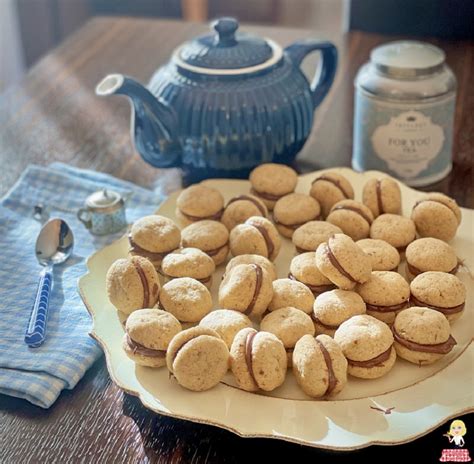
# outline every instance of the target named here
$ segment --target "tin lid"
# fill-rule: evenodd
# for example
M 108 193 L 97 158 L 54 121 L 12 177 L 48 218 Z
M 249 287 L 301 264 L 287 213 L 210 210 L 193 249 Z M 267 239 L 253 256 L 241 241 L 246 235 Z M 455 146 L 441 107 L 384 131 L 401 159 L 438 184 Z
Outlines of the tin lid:
M 371 53 L 371 61 L 379 72 L 388 76 L 398 78 L 414 78 L 420 76 L 425 76 L 442 70 L 445 60 L 445 53 L 439 48 L 427 43 L 416 41 L 395 41 L 380 46 L 374 49 Z
M 120 208 L 121 208 L 124 203 L 124 201 L 121 195 L 113 190 L 104 189 L 91 194 L 86 200 L 86 205 L 90 210 L 102 213 L 107 213 L 115 211 Z

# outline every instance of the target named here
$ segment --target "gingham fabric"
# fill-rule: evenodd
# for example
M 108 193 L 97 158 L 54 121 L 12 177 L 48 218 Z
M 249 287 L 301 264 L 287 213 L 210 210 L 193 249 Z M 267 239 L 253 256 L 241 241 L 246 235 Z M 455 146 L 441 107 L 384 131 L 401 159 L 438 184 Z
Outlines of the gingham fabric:
M 471 458 L 469 452 L 469 450 L 465 449 L 443 449 L 442 454 L 440 458 L 440 462 L 471 462 Z
M 127 207 L 127 218 L 129 222 L 154 211 L 164 197 L 163 184 L 169 183 L 176 188 L 178 173 L 174 171 L 159 179 L 155 191 L 148 190 L 101 173 L 76 169 L 56 162 L 48 168 L 29 166 L 14 186 L 0 202 L 0 393 L 23 398 L 45 409 L 52 405 L 63 389 L 72 389 L 102 352 L 88 334 L 91 325 L 90 318 L 77 292 L 77 279 L 86 272 L 85 259 L 92 253 L 119 237 L 123 232 L 103 237 L 92 236 L 76 217 L 76 213 L 88 195 L 106 186 L 124 194 L 131 194 Z M 50 307 L 46 341 L 41 347 L 32 349 L 24 344 L 24 336 L 36 291 L 40 268 L 34 253 L 36 237 L 42 225 L 32 217 L 34 205 L 42 203 L 47 208 L 51 217 L 63 217 L 72 229 L 75 237 L 74 253 L 67 263 L 54 269 L 54 284 L 50 300 Z

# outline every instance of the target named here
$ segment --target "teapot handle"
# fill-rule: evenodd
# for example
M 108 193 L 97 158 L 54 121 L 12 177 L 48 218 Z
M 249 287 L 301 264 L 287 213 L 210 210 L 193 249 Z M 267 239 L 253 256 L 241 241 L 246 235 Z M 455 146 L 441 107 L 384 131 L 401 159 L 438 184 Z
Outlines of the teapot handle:
M 336 73 L 338 57 L 337 48 L 331 42 L 311 39 L 298 41 L 285 48 L 285 51 L 290 57 L 295 66 L 300 66 L 304 58 L 310 53 L 314 51 L 320 51 L 321 55 L 320 63 L 316 71 L 310 87 L 312 96 L 313 106 L 314 109 L 322 102 L 329 90 L 333 82 Z

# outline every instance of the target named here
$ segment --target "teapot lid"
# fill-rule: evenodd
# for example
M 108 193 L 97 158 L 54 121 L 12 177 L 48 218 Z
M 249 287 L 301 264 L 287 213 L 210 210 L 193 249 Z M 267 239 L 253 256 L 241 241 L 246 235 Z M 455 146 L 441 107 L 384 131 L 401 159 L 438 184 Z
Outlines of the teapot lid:
M 212 23 L 215 33 L 202 36 L 184 44 L 174 53 L 173 59 L 178 66 L 191 71 L 206 74 L 240 74 L 258 71 L 274 64 L 282 57 L 282 48 L 272 41 L 251 35 L 238 32 L 239 22 L 233 18 L 225 17 L 216 20 Z

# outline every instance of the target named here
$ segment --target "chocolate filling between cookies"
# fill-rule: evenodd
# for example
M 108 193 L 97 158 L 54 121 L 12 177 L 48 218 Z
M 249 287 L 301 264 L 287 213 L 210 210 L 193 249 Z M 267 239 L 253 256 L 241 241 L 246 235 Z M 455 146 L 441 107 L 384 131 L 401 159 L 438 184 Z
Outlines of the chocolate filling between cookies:
M 393 305 L 375 305 L 367 303 L 366 302 L 366 306 L 367 310 L 375 312 L 381 312 L 381 313 L 398 311 L 409 307 L 409 300 L 408 300 L 399 304 Z
M 358 284 L 360 283 L 345 270 L 339 262 L 333 253 L 330 246 L 329 239 L 326 244 L 327 255 L 332 265 L 345 277 L 352 282 Z
M 318 180 L 322 180 L 330 183 L 337 187 L 341 192 L 343 195 L 345 199 L 349 199 L 351 197 L 345 191 L 342 186 L 339 180 L 328 177 L 329 176 L 322 175 L 312 181 L 311 185 L 314 185 Z
M 412 275 L 416 276 L 425 272 L 428 272 L 419 269 L 416 267 L 412 265 L 407 261 L 407 267 L 409 271 Z M 457 273 L 459 269 L 460 263 L 458 262 L 454 268 L 452 270 L 448 271 L 449 274 L 453 274 L 453 275 Z
M 332 361 L 329 353 L 326 348 L 320 340 L 314 339 L 320 348 L 325 362 L 327 367 L 328 373 L 328 385 L 326 391 L 324 395 L 329 395 L 333 391 L 337 384 L 337 379 L 334 372 L 333 367 Z
M 379 355 L 375 357 L 365 361 L 357 361 L 347 358 L 348 363 L 355 367 L 371 368 L 379 365 L 386 361 L 390 358 L 392 348 L 392 344 L 388 349 Z
M 130 335 L 126 332 L 126 337 L 127 343 L 130 348 L 133 352 L 134 356 L 136 354 L 144 356 L 164 358 L 166 355 L 166 350 L 158 350 L 146 347 L 131 339 Z
M 331 213 L 340 210 L 346 210 L 354 212 L 360 216 L 367 222 L 369 226 L 371 225 L 372 221 L 368 215 L 365 212 L 358 208 L 353 206 L 339 205 L 341 206 L 336 206 L 332 208 Z
M 402 337 L 396 330 L 394 326 L 392 326 L 392 331 L 395 341 L 409 350 L 414 351 L 437 354 L 448 354 L 457 343 L 455 339 L 450 334 L 448 339 L 444 342 L 437 344 L 420 344 L 406 339 Z
M 136 270 L 139 276 L 140 280 L 142 284 L 144 294 L 143 297 L 143 308 L 147 308 L 149 306 L 150 300 L 149 296 L 150 298 L 149 286 L 147 278 L 140 264 L 134 260 L 133 259 L 133 263 Z
M 251 202 L 252 203 L 257 207 L 263 217 L 266 217 L 266 212 L 264 207 L 254 198 L 250 196 L 246 195 L 239 195 L 229 200 L 229 201 L 226 206 L 226 208 L 231 204 L 237 201 L 242 201 L 242 200 Z
M 251 264 L 255 271 L 256 276 L 256 280 L 254 292 L 251 300 L 247 308 L 244 312 L 244 314 L 249 315 L 250 315 L 255 305 L 261 288 L 262 282 L 263 274 L 261 266 L 255 264 Z
M 329 325 L 322 322 L 321 321 L 318 317 L 315 316 L 314 312 L 312 312 L 311 315 L 310 314 L 312 320 L 316 323 L 320 325 L 326 329 L 331 330 L 337 330 L 339 327 L 339 325 Z
M 379 179 L 377 179 L 375 186 L 376 192 L 377 204 L 379 215 L 383 214 L 384 212 L 383 204 L 382 199 L 381 184 L 381 180 Z
M 211 220 L 219 221 L 223 213 L 224 209 L 222 207 L 219 211 L 211 215 L 202 217 L 194 216 L 187 213 L 186 213 L 180 209 L 179 211 L 183 216 L 192 221 Z
M 133 240 L 130 233 L 128 237 L 130 248 L 130 252 L 134 253 L 141 256 L 145 257 L 151 260 L 160 260 L 164 258 L 168 254 L 176 250 L 174 249 L 164 252 L 153 252 L 145 249 L 136 244 Z
M 281 222 L 276 219 L 274 213 L 273 215 L 273 219 L 275 223 L 275 224 L 288 228 L 292 230 L 296 230 L 297 229 L 308 222 L 318 220 L 322 219 L 320 213 L 313 218 L 311 218 L 306 221 L 300 223 L 294 224 L 286 224 Z
M 288 278 L 294 281 L 300 282 L 310 289 L 313 294 L 320 294 L 331 290 L 335 288 L 335 285 L 331 284 L 325 285 L 314 285 L 303 282 L 299 280 L 290 272 L 288 275 Z
M 270 201 L 277 201 L 281 198 L 287 194 L 285 194 L 279 195 L 267 193 L 268 192 L 260 192 L 255 189 L 256 188 L 251 188 L 251 193 L 264 199 Z
M 225 244 L 217 248 L 209 250 L 201 250 L 204 252 L 209 256 L 211 257 L 215 256 L 223 249 L 228 245 L 228 242 L 225 243 Z
M 274 251 L 274 245 L 270 237 L 268 232 L 263 225 L 262 225 L 250 220 L 248 220 L 244 223 L 251 226 L 258 230 L 262 236 L 265 242 L 267 249 L 268 258 L 270 259 Z
M 412 303 L 416 306 L 423 307 L 427 307 L 438 311 L 441 312 L 446 315 L 455 314 L 460 312 L 464 310 L 465 306 L 465 302 L 459 305 L 451 307 L 441 307 L 430 304 L 423 302 L 412 295 L 410 299 Z
M 255 377 L 253 369 L 253 362 L 252 358 L 253 350 L 253 341 L 256 335 L 257 335 L 257 331 L 251 331 L 247 336 L 245 342 L 245 359 L 248 371 L 250 376 L 257 388 L 260 388 Z

